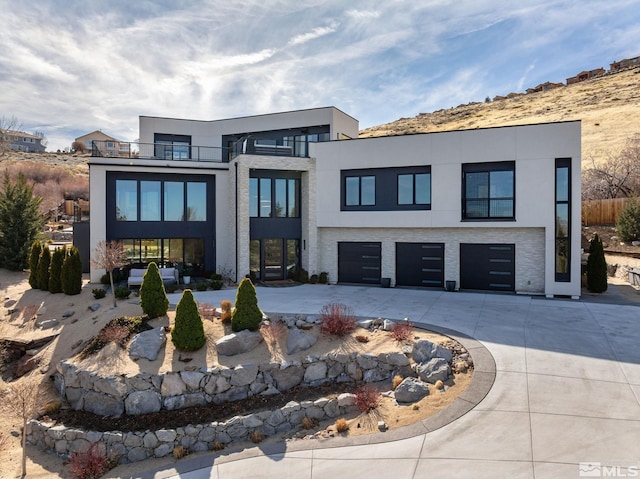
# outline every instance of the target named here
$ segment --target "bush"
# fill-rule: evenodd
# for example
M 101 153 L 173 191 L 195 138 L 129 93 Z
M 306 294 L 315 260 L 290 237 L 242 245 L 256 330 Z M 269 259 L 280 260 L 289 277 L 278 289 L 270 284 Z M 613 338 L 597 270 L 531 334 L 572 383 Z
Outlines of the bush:
M 153 318 L 163 316 L 168 312 L 169 302 L 161 276 L 157 266 L 155 262 L 150 262 L 143 277 L 140 289 L 140 305 L 144 313 Z
M 123 280 L 123 274 L 120 269 L 114 269 L 112 273 L 113 277 L 114 284 L 119 282 Z M 110 280 L 109 273 L 105 273 L 105 274 L 101 276 L 100 280 L 101 284 L 107 285 L 111 284 Z
M 394 340 L 398 342 L 405 342 L 410 340 L 413 334 L 413 323 L 407 320 L 395 323 L 390 328 L 389 332 Z
M 255 430 L 250 434 L 250 438 L 252 442 L 257 444 L 263 441 L 264 439 L 264 437 L 260 431 Z
M 319 276 L 318 281 L 321 284 L 327 284 L 328 282 L 328 273 L 326 272 L 321 272 Z
M 39 286 L 37 278 L 38 272 L 38 264 L 39 260 L 42 250 L 42 244 L 38 241 L 34 241 L 31 248 L 29 260 L 29 269 L 30 267 L 29 282 L 30 286 L 35 289 L 39 289 Z
M 260 326 L 260 332 L 264 339 L 266 343 L 275 346 L 279 340 L 284 338 L 287 333 L 287 327 L 285 323 L 281 321 L 275 321 L 273 322 L 266 322 Z
M 222 300 L 220 304 L 221 314 L 221 321 L 223 324 L 227 324 L 231 322 L 232 310 L 232 303 L 228 300 Z
M 37 276 L 37 280 L 38 288 L 45 291 L 48 291 L 49 281 L 49 269 L 51 261 L 51 254 L 48 246 L 45 245 L 42 249 L 40 257 L 38 263 Z
M 348 431 L 349 429 L 349 425 L 346 419 L 344 418 L 340 418 L 336 420 L 334 424 L 335 428 L 338 433 L 342 433 Z
M 316 419 L 306 416 L 305 415 L 302 419 L 301 423 L 301 427 L 306 430 L 315 428 L 318 424 L 318 422 Z
M 62 267 L 64 263 L 66 256 L 66 248 L 59 248 L 54 251 L 51 260 L 49 278 L 49 284 L 48 286 L 49 292 L 54 294 L 62 292 Z
M 198 309 L 202 318 L 205 319 L 213 321 L 216 315 L 216 309 L 212 304 L 206 303 L 201 303 L 203 304 L 198 304 Z
M 395 375 L 392 380 L 392 389 L 394 389 L 394 390 L 403 382 L 404 378 L 400 375 Z
M 213 280 L 211 284 L 211 288 L 214 290 L 219 290 L 223 288 L 224 282 L 221 280 Z
M 631 198 L 626 204 L 619 216 L 616 225 L 616 229 L 621 241 L 628 242 L 640 240 L 640 203 L 638 198 Z
M 258 331 L 264 313 L 259 308 L 255 288 L 253 284 L 249 278 L 243 278 L 238 288 L 235 301 L 235 306 L 232 312 L 231 319 L 232 331 L 237 332 L 246 329 L 253 331 Z
M 82 287 L 82 264 L 77 247 L 72 247 L 65 259 L 62 268 L 62 289 L 65 294 L 70 295 L 80 294 Z
M 348 306 L 340 303 L 331 303 L 324 306 L 323 307 L 320 313 L 321 317 L 320 329 L 322 333 L 341 337 L 351 333 L 356 329 L 356 321 L 352 311 Z
M 312 284 L 317 284 L 319 280 L 319 278 L 317 274 L 313 274 L 309 279 L 309 283 Z
M 222 275 L 217 273 L 213 273 L 212 275 L 211 273 L 210 279 L 213 281 L 218 281 L 222 280 Z
M 587 287 L 591 292 L 598 293 L 604 293 L 607 289 L 607 266 L 602 243 L 597 234 L 596 234 L 590 242 L 589 256 L 587 262 Z
M 86 453 L 73 452 L 71 455 L 70 468 L 72 477 L 76 479 L 98 479 L 116 465 L 117 461 L 109 459 L 104 451 L 104 446 L 97 443 L 92 443 Z
M 381 396 L 379 391 L 373 386 L 369 384 L 365 384 L 354 391 L 355 399 L 355 404 L 360 412 L 367 413 L 376 409 L 379 405 L 381 401 Z
M 368 336 L 362 335 L 358 335 L 355 337 L 356 341 L 357 341 L 361 343 L 368 343 L 370 340 Z
M 128 287 L 116 287 L 114 291 L 114 294 L 117 299 L 128 299 L 131 293 L 131 292 Z
M 301 268 L 300 269 L 298 275 L 298 281 L 302 283 L 308 283 L 309 281 L 309 275 L 307 271 L 305 269 Z
M 100 288 L 94 288 L 93 290 L 92 288 L 92 293 L 95 299 L 101 299 L 105 297 L 106 296 L 106 292 L 104 289 Z
M 171 294 L 171 293 L 175 293 L 178 289 L 178 285 L 174 283 L 175 284 L 168 284 L 164 286 L 165 288 L 165 292 Z
M 199 349 L 205 344 L 206 340 L 202 319 L 199 312 L 191 290 L 186 289 L 183 293 L 176 307 L 175 324 L 171 332 L 172 338 L 172 342 L 177 349 L 185 351 L 194 351 Z
M 113 341 L 117 343 L 121 346 L 125 346 L 129 338 L 133 335 L 143 331 L 151 329 L 146 322 L 147 316 L 134 316 L 132 317 L 120 317 L 110 320 L 80 353 L 80 358 L 83 359 L 97 352 L 105 346 L 108 342 Z
M 202 291 L 206 291 L 208 288 L 208 284 L 205 282 L 199 282 L 195 284 L 196 290 L 202 292 Z
M 88 150 L 87 149 L 86 145 L 81 141 L 73 141 L 71 145 L 71 149 L 76 152 L 80 153 L 84 153 Z

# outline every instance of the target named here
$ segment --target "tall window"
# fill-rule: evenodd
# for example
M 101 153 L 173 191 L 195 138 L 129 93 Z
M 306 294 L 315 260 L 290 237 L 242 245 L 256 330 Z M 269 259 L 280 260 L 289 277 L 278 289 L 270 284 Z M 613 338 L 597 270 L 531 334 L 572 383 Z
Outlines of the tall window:
M 300 199 L 300 180 L 293 178 L 249 178 L 249 211 L 250 217 L 275 218 L 287 218 L 300 217 L 299 205 Z
M 479 220 L 483 219 L 504 220 L 515 220 L 515 162 L 497 162 L 491 163 L 463 164 L 463 204 L 462 219 L 467 220 Z
M 141 221 L 161 221 L 161 181 L 140 181 L 140 210 Z
M 570 165 L 572 160 L 563 158 L 561 159 L 556 159 L 555 170 L 555 276 L 557 282 L 570 282 L 570 260 L 571 256 L 570 239 L 571 213 L 571 190 L 570 186 L 571 172 Z
M 346 206 L 368 206 L 375 205 L 376 194 L 375 183 L 375 176 L 347 176 L 345 179 L 345 186 Z
M 118 221 L 137 221 L 138 217 L 137 212 L 137 180 L 116 180 L 116 217 Z

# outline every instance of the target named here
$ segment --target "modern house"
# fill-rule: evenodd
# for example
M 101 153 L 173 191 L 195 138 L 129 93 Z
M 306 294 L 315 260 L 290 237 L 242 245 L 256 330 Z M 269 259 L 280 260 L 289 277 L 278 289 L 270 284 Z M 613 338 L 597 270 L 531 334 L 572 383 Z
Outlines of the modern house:
M 455 288 L 578 298 L 581 290 L 580 253 L 580 121 L 358 139 L 358 121 L 334 107 L 329 107 L 214 121 L 140 117 L 140 143 L 137 157 L 103 159 L 96 151 L 90 162 L 91 203 L 105 208 L 93 209 L 90 221 L 90 248 L 105 239 L 122 241 L 132 264 L 182 264 L 199 271 L 223 271 L 237 279 L 251 272 L 260 281 L 283 279 L 302 268 L 311 273 L 328 272 L 330 282 L 414 287 Z M 103 271 L 91 269 L 91 281 L 98 281 Z
M 30 134 L 25 132 L 12 130 L 7 130 L 2 133 L 6 143 L 11 150 L 27 152 L 44 153 L 46 148 L 42 143 L 43 137 Z
M 118 140 L 106 134 L 100 130 L 96 130 L 92 132 L 81 136 L 75 139 L 75 141 L 84 144 L 87 151 L 91 151 L 95 148 L 99 150 L 94 154 L 104 157 L 130 157 L 130 143 Z

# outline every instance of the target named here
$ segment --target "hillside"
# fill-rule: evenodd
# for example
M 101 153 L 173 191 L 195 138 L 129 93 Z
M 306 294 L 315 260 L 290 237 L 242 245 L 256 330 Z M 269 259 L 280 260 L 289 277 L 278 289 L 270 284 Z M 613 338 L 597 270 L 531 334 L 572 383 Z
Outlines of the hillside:
M 601 157 L 601 153 L 614 153 L 624 146 L 627 139 L 640 131 L 640 67 L 551 90 L 482 103 L 474 103 L 428 113 L 421 113 L 411 118 L 403 118 L 390 123 L 365 129 L 360 132 L 360 137 L 395 135 L 467 129 L 561 121 L 582 120 L 582 150 L 583 163 L 592 156 Z

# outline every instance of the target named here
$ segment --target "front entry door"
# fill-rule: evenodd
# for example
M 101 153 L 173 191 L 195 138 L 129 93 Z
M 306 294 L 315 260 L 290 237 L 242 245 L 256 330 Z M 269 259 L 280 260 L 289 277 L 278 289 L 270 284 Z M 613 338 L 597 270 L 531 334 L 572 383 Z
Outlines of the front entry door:
M 283 279 L 283 243 L 282 239 L 263 239 L 263 246 L 264 250 L 263 255 L 264 260 L 263 269 L 263 280 L 276 280 Z

